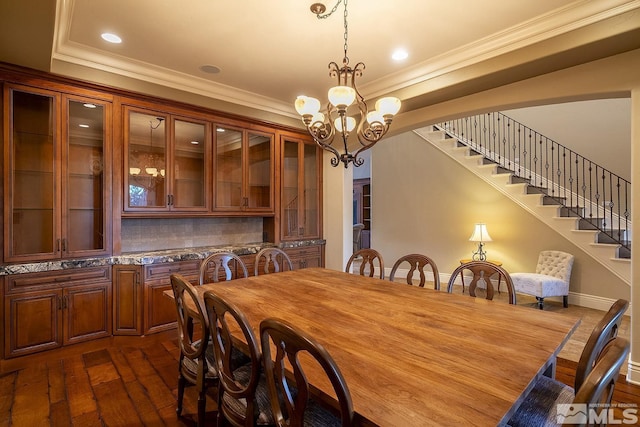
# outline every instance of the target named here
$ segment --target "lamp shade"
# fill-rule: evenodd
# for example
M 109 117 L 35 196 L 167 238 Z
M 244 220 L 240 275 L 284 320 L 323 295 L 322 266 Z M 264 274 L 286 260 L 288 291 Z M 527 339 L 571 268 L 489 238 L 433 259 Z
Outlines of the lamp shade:
M 398 113 L 401 106 L 401 102 L 398 98 L 394 97 L 385 97 L 378 100 L 375 105 L 376 110 L 380 112 L 384 116 L 388 116 L 388 115 L 392 116 Z
M 310 97 L 304 96 L 298 96 L 295 102 L 295 107 L 297 111 L 300 115 L 313 115 L 319 112 L 320 107 L 320 103 L 318 99 Z
M 347 86 L 336 86 L 329 89 L 328 94 L 329 100 L 334 107 L 347 107 L 351 105 L 355 100 L 356 96 L 356 92 L 354 88 Z
M 355 127 L 356 123 L 356 120 L 352 117 L 346 116 L 348 117 L 345 117 L 347 132 L 351 132 Z M 341 117 L 337 117 L 334 121 L 334 125 L 337 131 L 342 132 L 343 132 L 342 119 Z
M 486 224 L 482 223 L 475 224 L 473 232 L 468 241 L 477 242 L 487 242 L 492 240 L 486 228 Z

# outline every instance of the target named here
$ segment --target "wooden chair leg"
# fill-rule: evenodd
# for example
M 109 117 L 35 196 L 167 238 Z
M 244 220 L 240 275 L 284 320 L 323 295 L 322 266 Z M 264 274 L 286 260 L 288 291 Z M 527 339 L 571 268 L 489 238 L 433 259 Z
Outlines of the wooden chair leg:
M 179 375 L 178 382 L 178 386 L 177 405 L 176 412 L 178 416 L 180 416 L 182 412 L 182 404 L 185 386 L 186 381 L 184 377 L 181 375 Z
M 538 306 L 540 310 L 543 310 L 544 298 L 538 297 L 536 297 L 536 298 L 538 302 Z
M 201 388 L 199 392 L 198 401 L 198 418 L 197 427 L 204 427 L 205 423 L 206 405 L 206 389 L 202 388 Z
M 568 308 L 568 295 L 564 295 L 566 296 L 563 296 L 563 306 L 564 308 Z

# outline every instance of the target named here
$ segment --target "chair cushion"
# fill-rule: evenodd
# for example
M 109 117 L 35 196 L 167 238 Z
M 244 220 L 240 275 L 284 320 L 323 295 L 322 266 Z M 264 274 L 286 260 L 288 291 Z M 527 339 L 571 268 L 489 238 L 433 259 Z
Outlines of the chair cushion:
M 305 411 L 303 423 L 304 427 L 341 427 L 341 419 L 312 400 L 310 400 Z
M 569 283 L 556 277 L 543 274 L 533 273 L 511 273 L 511 278 L 516 292 L 523 293 L 536 296 L 541 298 L 555 296 L 564 296 L 569 294 Z
M 213 352 L 213 348 L 210 341 L 205 351 L 205 355 L 207 362 L 207 366 L 208 370 L 204 373 L 206 378 L 217 378 L 217 375 L 215 363 L 215 357 Z M 198 359 L 194 360 L 184 357 L 182 361 L 183 368 L 188 370 L 193 376 L 197 375 Z M 195 346 L 199 344 L 199 340 L 194 342 Z
M 508 425 L 514 427 L 529 427 L 552 426 L 558 426 L 557 417 L 557 404 L 571 404 L 575 397 L 573 388 L 562 383 L 547 377 L 542 376 L 537 379 L 534 387 L 522 403 L 516 412 L 509 421 Z
M 276 423 L 272 413 L 268 390 L 265 377 L 261 374 L 255 393 L 255 405 L 257 406 L 259 415 L 258 414 L 257 425 L 272 425 Z M 246 413 L 247 405 L 246 399 L 236 399 L 232 397 L 227 393 L 223 393 L 223 398 L 224 405 L 236 413 L 242 416 Z M 234 378 L 238 384 L 245 385 L 249 382 L 251 375 L 251 365 L 244 365 L 234 371 Z

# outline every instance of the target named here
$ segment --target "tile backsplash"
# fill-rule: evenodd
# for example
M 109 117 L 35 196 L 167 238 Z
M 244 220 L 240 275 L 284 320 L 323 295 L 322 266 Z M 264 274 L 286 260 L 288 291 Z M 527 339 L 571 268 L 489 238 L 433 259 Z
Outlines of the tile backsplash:
M 146 218 L 142 219 L 123 218 L 121 232 L 122 252 L 131 252 L 213 246 L 262 242 L 263 224 L 263 218 L 252 218 Z

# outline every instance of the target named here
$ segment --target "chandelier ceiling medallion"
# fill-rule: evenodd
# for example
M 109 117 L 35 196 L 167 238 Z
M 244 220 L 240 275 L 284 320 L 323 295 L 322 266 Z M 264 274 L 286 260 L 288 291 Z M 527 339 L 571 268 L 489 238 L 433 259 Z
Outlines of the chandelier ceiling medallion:
M 329 13 L 325 14 L 326 8 L 322 3 L 314 3 L 310 9 L 320 19 L 324 19 L 332 15 L 337 9 L 340 3 L 344 3 L 344 57 L 340 68 L 336 62 L 329 63 L 329 76 L 338 80 L 338 85 L 329 89 L 327 107 L 324 112 L 320 112 L 320 101 L 315 98 L 304 96 L 298 96 L 295 102 L 295 108 L 302 117 L 303 122 L 316 143 L 322 148 L 332 153 L 331 165 L 337 167 L 342 161 L 346 169 L 351 162 L 356 166 L 361 166 L 365 161 L 357 155 L 374 146 L 387 132 L 394 116 L 399 111 L 401 104 L 400 99 L 393 97 L 385 97 L 378 100 L 375 105 L 375 110 L 369 111 L 365 100 L 358 90 L 356 84 L 356 78 L 361 77 L 366 65 L 362 62 L 358 62 L 352 69 L 349 65 L 349 59 L 347 53 L 348 45 L 347 0 L 339 0 Z M 359 146 L 353 153 L 348 150 L 348 138 L 355 128 Z M 333 144 L 337 132 L 344 148 L 342 154 Z M 348 114 L 360 115 L 358 121 Z

